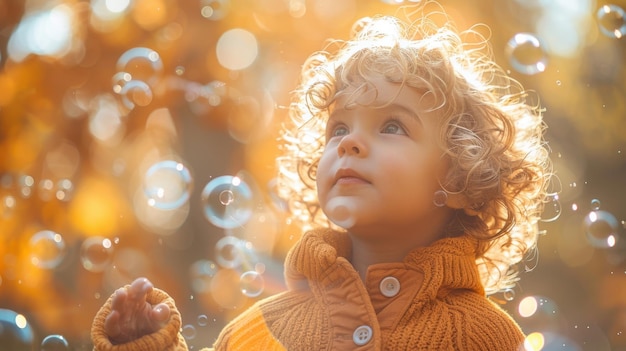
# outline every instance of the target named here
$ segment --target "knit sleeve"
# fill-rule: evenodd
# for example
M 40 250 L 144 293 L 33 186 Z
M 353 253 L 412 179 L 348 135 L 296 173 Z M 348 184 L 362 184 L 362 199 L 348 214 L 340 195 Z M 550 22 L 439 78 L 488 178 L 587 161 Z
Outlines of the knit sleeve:
M 159 330 L 151 334 L 145 335 L 128 343 L 113 345 L 104 330 L 104 323 L 106 318 L 111 312 L 112 301 L 113 295 L 107 299 L 94 318 L 91 330 L 91 336 L 94 346 L 94 351 L 187 351 L 187 346 L 183 336 L 179 332 L 181 325 L 181 317 L 180 313 L 176 307 L 173 299 L 164 291 L 155 288 L 147 295 L 147 302 L 153 305 L 164 303 L 168 305 L 170 309 L 170 318 L 167 324 Z
M 525 336 L 521 329 L 515 321 L 509 314 L 494 303 L 484 298 L 480 303 L 466 305 L 466 317 L 472 316 L 469 318 L 463 318 L 464 320 L 457 324 L 458 338 L 459 344 L 456 349 L 471 351 L 488 351 L 492 350 L 513 351 L 519 351 L 524 350 L 524 344 Z M 468 311 L 475 307 L 476 311 Z
M 252 350 L 275 351 L 286 351 L 282 344 L 277 340 L 269 329 L 265 321 L 262 313 L 258 305 L 254 305 L 233 320 L 224 328 L 213 346 L 215 351 L 248 351 Z

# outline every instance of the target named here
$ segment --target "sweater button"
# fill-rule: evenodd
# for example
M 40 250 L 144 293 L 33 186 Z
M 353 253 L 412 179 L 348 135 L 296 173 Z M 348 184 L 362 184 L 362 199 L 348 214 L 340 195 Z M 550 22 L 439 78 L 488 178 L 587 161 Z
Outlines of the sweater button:
M 381 280 L 379 287 L 382 294 L 387 297 L 393 297 L 397 295 L 399 293 L 400 289 L 400 282 L 394 277 L 389 276 Z
M 369 326 L 365 325 L 363 325 L 356 328 L 353 334 L 353 340 L 355 344 L 359 346 L 363 345 L 367 343 L 371 340 L 372 336 L 372 330 Z

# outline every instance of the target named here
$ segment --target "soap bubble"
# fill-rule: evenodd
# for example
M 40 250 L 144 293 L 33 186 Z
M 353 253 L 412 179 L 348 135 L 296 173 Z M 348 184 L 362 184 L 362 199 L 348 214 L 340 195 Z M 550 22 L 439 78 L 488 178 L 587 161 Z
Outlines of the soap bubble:
M 240 284 L 241 290 L 243 294 L 249 297 L 257 297 L 263 292 L 264 288 L 264 280 L 261 274 L 255 271 L 247 271 L 242 274 L 240 278 Z
M 87 270 L 93 272 L 101 272 L 108 266 L 111 261 L 114 252 L 111 241 L 107 238 L 96 236 L 98 237 L 90 237 L 83 241 L 80 252 L 80 257 L 83 267 Z
M 191 175 L 188 169 L 180 162 L 169 160 L 156 163 L 147 170 L 143 183 L 144 193 L 148 200 L 149 205 L 162 210 L 171 210 L 179 208 L 188 201 L 192 188 L 193 183 Z
M 157 52 L 151 49 L 143 47 L 135 47 L 123 53 L 117 61 L 116 68 L 118 72 L 124 72 L 130 74 L 132 80 L 137 81 L 141 81 L 150 86 L 154 85 L 163 71 L 163 64 L 159 55 Z
M 606 248 L 615 246 L 618 230 L 618 221 L 611 213 L 600 210 L 593 210 L 584 219 L 584 225 L 588 240 L 592 246 L 600 248 Z
M 197 321 L 198 325 L 203 327 L 208 325 L 208 316 L 207 316 L 203 314 L 198 316 Z
M 339 197 L 332 199 L 328 201 L 327 206 L 327 215 L 330 221 L 342 228 L 347 229 L 351 228 L 355 224 L 356 220 L 354 213 L 354 206 L 346 199 Z
M 69 350 L 69 345 L 66 339 L 61 335 L 49 335 L 44 338 L 42 342 L 40 351 L 65 351 Z
M 560 217 L 562 211 L 561 208 L 561 204 L 559 199 L 559 195 L 555 193 L 546 195 L 544 210 L 540 218 L 544 222 L 549 222 L 554 221 Z
M 219 265 L 226 268 L 235 268 L 240 266 L 242 262 L 244 257 L 245 247 L 245 243 L 244 241 L 233 236 L 225 236 L 219 240 L 216 244 L 216 260 Z
M 620 6 L 609 4 L 611 5 L 605 5 L 598 9 L 596 16 L 599 26 L 601 32 L 608 37 L 618 39 L 622 37 L 626 34 L 626 13 Z
M 186 340 L 192 340 L 197 336 L 197 332 L 196 328 L 192 325 L 190 324 L 186 324 L 188 325 L 183 326 L 181 332 L 181 333 Z
M 120 94 L 122 90 L 122 89 L 128 82 L 132 80 L 132 76 L 129 73 L 125 72 L 118 72 L 114 74 L 112 78 L 113 90 L 115 93 Z
M 532 75 L 545 71 L 547 62 L 547 57 L 542 43 L 535 35 L 528 33 L 516 33 L 508 42 L 505 51 L 505 53 L 510 63 L 515 70 L 523 74 Z
M 29 250 L 31 263 L 40 268 L 49 269 L 54 269 L 61 263 L 66 253 L 66 246 L 63 237 L 59 234 L 49 230 L 42 230 L 33 235 L 29 241 Z
M 134 109 L 136 105 L 141 106 L 147 106 L 152 102 L 153 96 L 152 90 L 148 84 L 142 81 L 138 80 L 130 80 L 121 88 L 120 93 L 124 106 L 130 110 Z
M 0 346 L 2 350 L 21 351 L 29 351 L 33 350 L 34 338 L 33 330 L 27 320 L 23 315 L 7 309 L 0 309 Z
M 516 294 L 514 290 L 510 288 L 506 288 L 502 293 L 503 297 L 506 301 L 513 301 L 515 298 Z
M 219 268 L 216 263 L 210 260 L 198 260 L 191 265 L 190 270 L 191 285 L 194 292 L 199 293 L 203 293 L 208 291 L 210 287 L 211 281 L 217 272 Z
M 601 205 L 601 204 L 600 200 L 596 199 L 592 199 L 591 202 L 591 206 L 594 211 L 599 210 Z
M 252 192 L 248 184 L 238 177 L 228 176 L 220 176 L 210 181 L 204 188 L 201 195 L 204 216 L 214 225 L 222 228 L 229 229 L 244 225 L 251 217 L 254 205 Z

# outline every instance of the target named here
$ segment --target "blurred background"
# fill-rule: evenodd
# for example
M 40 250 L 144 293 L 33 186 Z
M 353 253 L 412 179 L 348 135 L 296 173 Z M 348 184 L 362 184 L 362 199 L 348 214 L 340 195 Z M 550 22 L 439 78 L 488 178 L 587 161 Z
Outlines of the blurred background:
M 182 331 L 192 349 L 210 346 L 225 323 L 258 299 L 283 290 L 282 261 L 288 249 L 299 238 L 299 229 L 286 219 L 285 204 L 275 193 L 274 162 L 280 148 L 276 141 L 302 63 L 309 54 L 324 47 L 327 38 L 347 38 L 353 21 L 364 16 L 396 13 L 400 7 L 417 1 L 377 0 L 0 0 L 0 350 L 91 350 L 89 331 L 93 316 L 113 291 L 144 275 L 175 298 L 184 318 Z M 481 22 L 477 30 L 489 37 L 497 63 L 537 95 L 548 126 L 546 135 L 557 174 L 542 222 L 538 254 L 527 262 L 518 287 L 492 297 L 506 308 L 528 334 L 526 350 L 626 350 L 626 206 L 626 41 L 625 1 L 561 0 L 440 0 L 461 31 Z

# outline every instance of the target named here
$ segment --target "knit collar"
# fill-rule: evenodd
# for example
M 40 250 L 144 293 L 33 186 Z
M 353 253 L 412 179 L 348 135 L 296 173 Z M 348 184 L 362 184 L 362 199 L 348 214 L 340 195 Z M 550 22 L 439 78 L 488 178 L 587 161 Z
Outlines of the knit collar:
M 475 255 L 476 241 L 467 235 L 453 238 L 443 238 L 426 247 L 417 248 L 409 253 L 402 262 L 406 269 L 418 271 L 424 276 L 425 293 L 431 298 L 454 289 L 469 289 L 484 295 L 484 291 L 476 265 Z M 345 267 L 345 262 L 351 255 L 351 240 L 346 233 L 335 231 L 325 228 L 308 231 L 290 251 L 285 261 L 285 275 L 287 286 L 291 289 L 299 289 L 322 280 L 332 269 L 340 265 Z M 373 265 L 380 268 L 387 264 Z

